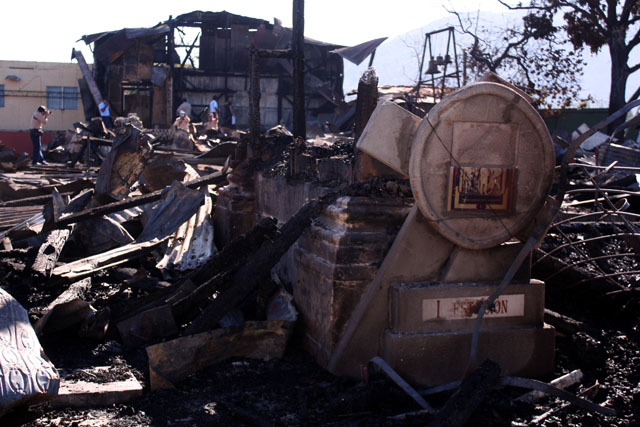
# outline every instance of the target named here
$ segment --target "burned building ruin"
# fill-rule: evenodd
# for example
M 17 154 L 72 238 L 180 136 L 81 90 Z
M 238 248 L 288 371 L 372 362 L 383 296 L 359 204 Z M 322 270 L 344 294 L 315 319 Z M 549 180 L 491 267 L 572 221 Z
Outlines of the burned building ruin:
M 128 28 L 82 36 L 82 40 L 94 48 L 94 77 L 103 94 L 119 114 L 124 115 L 130 112 L 136 112 L 147 128 L 165 128 L 173 122 L 176 107 L 183 98 L 193 105 L 193 115 L 198 119 L 213 98 L 221 105 L 227 95 L 232 96 L 238 126 L 247 126 L 249 122 L 250 48 L 276 50 L 291 47 L 292 29 L 283 27 L 277 18 L 272 24 L 264 20 L 237 15 L 225 11 L 217 12 L 195 11 L 172 18 L 151 28 Z M 343 63 L 340 55 L 329 52 L 341 46 L 304 38 L 306 107 L 308 124 L 330 122 L 343 103 Z M 293 106 L 292 64 L 287 58 L 264 58 L 259 60 L 261 124 L 266 128 L 279 124 L 291 127 Z M 88 109 L 87 116 L 95 115 L 95 109 Z

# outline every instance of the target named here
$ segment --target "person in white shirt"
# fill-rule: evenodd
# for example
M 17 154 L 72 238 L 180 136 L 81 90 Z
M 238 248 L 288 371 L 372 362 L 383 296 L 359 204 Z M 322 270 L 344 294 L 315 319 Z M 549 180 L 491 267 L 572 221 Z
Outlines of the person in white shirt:
M 108 130 L 113 128 L 113 122 L 111 117 L 110 112 L 109 102 L 105 99 L 103 99 L 99 106 L 98 106 L 102 120 Z
M 213 114 L 214 114 L 215 119 L 218 119 L 219 117 L 219 107 L 217 102 L 215 98 L 214 98 L 210 101 L 209 106 L 209 112 Z
M 33 146 L 32 165 L 41 164 L 47 165 L 47 163 L 44 159 L 42 148 L 41 138 L 43 133 L 43 127 L 48 121 L 48 117 L 53 113 L 44 106 L 39 106 L 36 112 L 32 114 L 30 125 L 30 136 Z

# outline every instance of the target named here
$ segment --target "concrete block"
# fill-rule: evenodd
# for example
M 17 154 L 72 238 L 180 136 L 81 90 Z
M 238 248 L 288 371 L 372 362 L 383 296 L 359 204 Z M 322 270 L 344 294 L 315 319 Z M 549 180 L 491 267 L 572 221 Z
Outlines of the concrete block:
M 337 226 L 344 228 L 351 228 L 357 225 L 362 225 L 368 227 L 385 228 L 391 226 L 395 226 L 399 227 L 410 211 L 413 201 L 400 198 L 382 198 L 378 199 L 365 197 L 340 197 L 335 203 L 327 207 L 323 213 L 322 217 L 325 221 L 328 219 L 336 223 Z
M 375 200 L 364 198 L 342 197 L 326 209 L 322 215 L 298 241 L 293 249 L 292 263 L 294 272 L 294 298 L 304 324 L 306 334 L 305 345 L 321 364 L 325 365 L 348 319 L 359 300 L 365 287 L 371 282 L 395 236 L 393 225 L 400 225 L 410 208 L 404 199 Z
M 421 119 L 399 106 L 391 102 L 383 102 L 373 112 L 357 144 L 357 148 L 402 174 L 408 175 L 409 152 L 407 148 L 416 130 L 421 123 Z
M 124 380 L 102 383 L 82 381 L 67 381 L 63 379 L 61 382 L 58 398 L 52 402 L 52 407 L 73 407 L 77 408 L 90 407 L 103 407 L 126 402 L 143 395 L 143 386 L 131 373 L 129 378 Z M 98 367 L 94 369 L 108 370 L 110 367 Z
M 353 234 L 357 234 L 362 238 L 360 242 L 356 241 L 349 243 L 335 243 L 323 239 L 323 237 L 331 233 L 327 230 L 317 230 L 318 225 L 312 225 L 308 233 L 306 233 L 298 240 L 297 245 L 299 249 L 305 250 L 318 256 L 326 262 L 337 264 L 378 264 L 383 258 L 392 242 L 390 236 L 385 233 L 361 232 L 354 231 Z
M 413 283 L 393 286 L 391 293 L 391 311 L 390 328 L 396 332 L 435 332 L 473 329 L 477 316 L 477 311 L 484 300 L 494 292 L 499 284 L 475 283 L 443 284 L 439 283 L 423 284 Z M 543 282 L 534 280 L 527 284 L 510 284 L 483 318 L 483 328 L 539 327 L 543 325 L 545 286 Z
M 214 225 L 215 244 L 219 247 L 223 247 L 234 238 L 251 230 L 257 221 L 256 203 L 255 194 L 251 191 L 247 191 L 236 185 L 229 185 L 220 194 L 215 206 Z
M 351 173 L 351 169 L 350 164 L 345 163 L 344 159 L 340 158 L 321 158 L 316 160 L 316 165 L 319 181 L 336 181 L 349 182 Z
M 266 176 L 262 174 L 257 174 L 255 182 L 257 209 L 262 216 L 272 216 L 278 219 L 279 222 L 285 222 L 296 213 L 298 209 L 302 206 L 309 200 L 317 198 L 326 193 L 326 188 L 319 186 L 318 183 L 299 180 L 289 180 L 283 176 Z
M 343 265 L 339 266 L 328 264 L 312 254 L 297 248 L 294 257 L 296 264 L 304 267 L 299 269 L 296 274 L 296 281 L 294 285 L 294 299 L 301 313 L 307 337 L 313 343 L 310 347 L 311 353 L 318 356 L 319 363 L 327 359 L 337 340 L 348 317 L 357 303 L 365 286 L 372 280 L 376 273 L 378 267 L 372 265 L 358 266 Z
M 414 386 L 429 387 L 463 379 L 467 369 L 471 344 L 472 332 L 468 331 L 404 334 L 388 330 L 384 332 L 382 356 L 401 376 Z M 538 328 L 520 328 L 480 330 L 477 359 L 480 363 L 489 357 L 500 365 L 502 375 L 509 375 L 545 379 L 553 373 L 555 358 L 555 329 L 548 325 Z
M 313 176 L 316 172 L 316 159 L 311 155 L 307 153 L 293 153 L 290 162 L 291 170 L 291 174 L 293 177 L 304 176 Z

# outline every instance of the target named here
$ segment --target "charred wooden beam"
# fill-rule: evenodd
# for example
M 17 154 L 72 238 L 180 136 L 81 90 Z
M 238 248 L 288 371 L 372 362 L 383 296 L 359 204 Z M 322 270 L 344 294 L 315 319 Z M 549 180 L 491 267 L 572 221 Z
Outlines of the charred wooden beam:
M 250 50 L 250 103 L 249 107 L 250 135 L 250 145 L 251 149 L 249 157 L 254 158 L 259 150 L 259 138 L 261 125 L 260 120 L 260 111 L 259 107 L 261 94 L 260 93 L 260 79 L 257 58 L 258 60 L 258 55 L 256 49 L 252 47 Z
M 292 49 L 280 50 L 258 49 L 256 49 L 256 54 L 261 58 L 271 58 L 290 59 L 294 58 Z
M 40 247 L 37 255 L 32 265 L 32 270 L 41 275 L 49 277 L 57 262 L 64 246 L 73 230 L 73 225 L 60 229 L 50 231 L 47 236 L 44 242 Z M 62 213 L 74 213 L 83 209 L 89 201 L 93 193 L 90 189 L 83 193 L 71 200 Z M 55 193 L 53 199 L 56 200 Z M 58 193 L 57 198 L 61 197 Z
M 306 138 L 305 92 L 304 85 L 304 0 L 293 0 L 293 35 L 292 39 L 293 61 L 293 90 L 294 98 L 293 121 L 293 133 L 294 137 L 299 137 Z
M 43 205 L 51 201 L 52 195 L 48 193 L 48 195 L 29 197 L 1 202 L 0 204 L 0 208 L 12 207 L 31 206 L 36 206 Z M 73 193 L 69 192 L 61 193 L 62 196 L 69 196 Z
M 73 279 L 89 275 L 101 270 L 120 264 L 145 255 L 153 250 L 159 245 L 168 239 L 169 235 L 164 238 L 141 242 L 118 247 L 106 252 L 86 258 L 55 267 L 51 272 L 51 275 Z
M 27 198 L 42 197 L 50 197 L 52 191 L 55 189 L 62 194 L 69 193 L 73 193 L 94 187 L 94 180 L 82 177 L 65 184 L 46 185 L 30 188 L 21 188 L 13 185 L 11 181 L 2 182 L 2 196 L 7 199 L 14 200 L 23 200 Z
M 191 59 L 191 53 L 195 46 L 198 41 L 200 34 L 198 34 L 191 45 L 180 45 L 176 47 L 184 47 L 188 48 L 184 59 L 180 65 L 180 68 L 184 68 L 185 64 L 188 59 Z
M 565 335 L 569 336 L 575 334 L 573 333 L 584 331 L 586 328 L 583 322 L 578 321 L 574 319 L 546 308 L 544 310 L 544 321 L 549 324 L 553 326 L 559 332 Z
M 379 80 L 374 68 L 370 67 L 364 72 L 359 81 L 357 94 L 355 118 L 354 132 L 355 136 L 354 141 L 357 142 L 377 105 L 378 95 L 378 82 Z
M 176 318 L 182 318 L 185 311 L 189 310 L 204 301 L 219 289 L 209 280 L 222 273 L 236 270 L 240 265 L 244 264 L 251 255 L 256 252 L 265 240 L 274 238 L 277 234 L 276 220 L 272 218 L 263 218 L 254 228 L 244 235 L 235 239 L 228 244 L 217 254 L 203 265 L 191 273 L 183 280 L 173 285 L 169 288 L 158 290 L 141 301 L 131 304 L 119 313 L 115 313 L 115 317 L 118 321 L 135 315 L 152 308 L 165 304 L 168 300 L 172 300 L 172 310 Z M 198 288 L 193 288 L 185 294 L 180 293 L 185 284 Z M 199 293 L 206 296 L 201 299 L 191 296 L 191 293 Z M 201 292 L 208 288 L 210 292 L 207 296 Z
M 82 53 L 82 52 L 72 49 L 72 59 L 76 58 L 79 66 L 89 88 L 93 98 L 97 107 L 101 103 L 103 99 L 91 72 Z

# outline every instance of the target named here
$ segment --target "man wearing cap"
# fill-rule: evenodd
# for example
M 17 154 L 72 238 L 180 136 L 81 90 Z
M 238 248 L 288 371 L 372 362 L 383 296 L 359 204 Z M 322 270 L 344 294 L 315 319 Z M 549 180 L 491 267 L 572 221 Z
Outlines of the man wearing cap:
M 47 165 L 47 163 L 44 159 L 42 148 L 41 138 L 43 133 L 43 125 L 48 122 L 48 116 L 51 115 L 51 111 L 47 110 L 45 106 L 39 106 L 36 112 L 32 114 L 30 125 L 30 136 L 33 146 L 32 165 L 41 164 Z
M 173 125 L 174 126 L 179 129 L 185 130 L 185 131 L 189 132 L 189 126 L 190 120 L 189 118 L 184 111 L 180 110 L 178 116 Z

